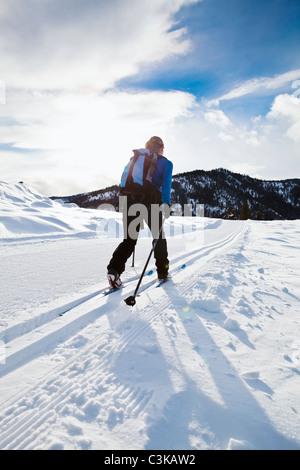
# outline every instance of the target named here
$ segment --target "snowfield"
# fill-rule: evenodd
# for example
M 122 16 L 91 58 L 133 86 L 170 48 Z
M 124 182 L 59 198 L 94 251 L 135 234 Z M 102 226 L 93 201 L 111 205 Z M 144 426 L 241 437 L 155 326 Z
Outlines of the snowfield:
M 127 306 L 123 300 L 132 294 L 151 247 L 148 230 L 144 229 L 137 245 L 134 268 L 129 260 L 123 277 L 124 289 L 104 297 L 100 292 L 106 288 L 106 266 L 123 233 L 120 213 L 98 210 L 88 210 L 55 202 L 23 184 L 14 185 L 0 182 L 0 449 L 204 450 L 269 449 L 300 449 L 300 310 L 299 255 L 300 221 L 246 222 L 193 217 L 171 217 L 166 223 L 172 280 L 157 289 L 153 258 L 134 307 Z

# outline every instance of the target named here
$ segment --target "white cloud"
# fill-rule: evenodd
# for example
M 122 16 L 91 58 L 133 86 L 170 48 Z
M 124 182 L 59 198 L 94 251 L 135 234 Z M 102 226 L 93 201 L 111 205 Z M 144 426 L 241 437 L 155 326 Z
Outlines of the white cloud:
M 16 147 L 28 149 L 26 153 L 12 151 L 1 154 L 1 172 L 12 180 L 14 173 L 16 179 L 26 181 L 48 195 L 65 195 L 94 190 L 119 182 L 121 173 L 134 147 L 142 147 L 151 135 L 159 135 L 165 140 L 165 154 L 174 162 L 174 173 L 200 169 L 208 170 L 219 167 L 265 179 L 281 179 L 295 177 L 300 172 L 299 143 L 285 134 L 298 122 L 299 100 L 292 96 L 280 95 L 275 99 L 269 114 L 252 120 L 247 125 L 230 120 L 230 125 L 222 127 L 227 121 L 225 112 L 215 113 L 213 119 L 207 121 L 206 108 L 197 104 L 194 96 L 183 92 L 149 92 L 131 93 L 112 91 L 106 93 L 70 94 L 37 93 L 29 106 L 26 98 L 24 107 L 20 106 L 19 112 L 16 116 L 21 124 L 29 122 L 28 126 L 18 125 L 6 129 L 7 142 L 16 142 Z M 43 121 L 34 122 L 35 109 L 43 108 Z M 18 94 L 16 101 L 21 102 Z
M 10 180 L 24 180 L 49 195 L 64 195 L 93 190 L 119 182 L 120 176 L 133 147 L 142 147 L 151 135 L 160 135 L 166 143 L 166 155 L 174 162 L 174 172 L 223 167 L 257 176 L 270 178 L 291 177 L 300 170 L 297 143 L 299 143 L 299 100 L 293 95 L 277 95 L 268 115 L 258 117 L 246 125 L 234 121 L 234 114 L 229 118 L 221 108 L 222 102 L 254 93 L 278 93 L 281 87 L 291 86 L 293 81 L 300 77 L 300 69 L 270 78 L 265 77 L 245 82 L 214 101 L 197 104 L 194 95 L 177 91 L 135 91 L 117 90 L 115 84 L 124 77 L 138 73 L 141 65 L 152 64 L 189 51 L 190 45 L 185 29 L 176 29 L 174 15 L 183 5 L 195 3 L 199 0 L 153 0 L 146 2 L 139 0 L 11 0 L 4 5 L 0 0 L 0 51 L 2 70 L 0 78 L 6 87 L 6 104 L 0 106 L 0 121 L 1 143 L 15 146 L 15 150 L 1 151 L 1 177 Z
M 188 93 L 177 91 L 164 92 L 160 91 L 130 92 L 111 91 L 104 93 L 73 94 L 69 93 L 16 93 L 14 100 L 7 108 L 5 116 L 16 119 L 16 125 L 7 127 L 2 143 L 13 143 L 16 147 L 24 149 L 43 149 L 66 150 L 73 151 L 86 149 L 99 151 L 102 147 L 111 148 L 116 145 L 116 139 L 131 137 L 145 131 L 149 134 L 149 129 L 161 129 L 162 131 L 178 117 L 189 115 L 189 110 L 195 106 L 195 97 Z
M 300 68 L 271 78 L 264 77 L 248 81 L 239 86 L 234 88 L 228 93 L 214 100 L 209 100 L 202 99 L 203 113 L 205 120 L 216 127 L 221 127 L 221 131 L 215 131 L 199 122 L 198 129 L 198 135 L 202 131 L 205 136 L 202 140 L 202 148 L 207 156 L 211 166 L 222 166 L 234 171 L 247 172 L 251 176 L 269 179 L 280 179 L 298 177 L 300 170 L 299 148 L 300 136 L 300 99 L 296 97 L 300 95 L 300 79 Z M 231 116 L 230 121 L 222 109 L 223 102 L 255 93 L 273 96 L 273 102 L 270 106 L 270 111 L 265 115 L 259 115 L 247 121 L 240 122 L 238 118 L 234 119 L 234 112 L 231 108 Z M 281 89 L 289 89 L 291 93 L 280 93 Z
M 207 122 L 217 125 L 219 127 L 224 128 L 230 126 L 231 124 L 230 120 L 223 111 L 218 109 L 213 109 L 215 110 L 208 111 L 204 113 L 204 116 Z
M 131 154 L 131 149 L 142 147 L 152 135 L 164 135 L 172 129 L 178 119 L 189 116 L 195 104 L 195 96 L 179 91 L 162 92 L 156 91 L 134 93 L 111 91 L 104 93 L 92 93 L 84 94 L 39 92 L 35 93 L 15 92 L 14 99 L 7 107 L 6 116 L 10 117 L 9 110 L 16 121 L 15 125 L 2 127 L 2 134 L 6 136 L 1 143 L 14 144 L 8 153 L 1 152 L 2 166 L 2 175 L 10 179 L 14 173 L 21 179 L 35 185 L 39 184 L 38 189 L 46 191 L 48 195 L 57 194 L 67 194 L 67 188 L 73 192 L 83 192 L 118 183 L 121 173 Z M 53 190 L 52 194 L 47 191 Z
M 248 174 L 253 177 L 265 179 L 283 179 L 297 177 L 300 173 L 299 144 L 299 122 L 300 100 L 291 95 L 278 95 L 273 103 L 270 113 L 242 123 L 232 115 L 230 120 L 224 111 L 208 107 L 209 111 L 205 108 L 206 102 L 202 102 L 202 107 L 195 108 L 193 117 L 181 119 L 174 135 L 170 137 L 171 149 L 170 154 L 175 156 L 174 161 L 174 172 L 182 172 L 197 169 L 209 170 L 215 168 L 223 167 L 236 172 Z M 210 119 L 206 119 L 208 112 L 213 114 L 209 114 Z
M 248 80 L 241 84 L 235 87 L 229 92 L 210 102 L 211 105 L 218 105 L 222 101 L 232 100 L 233 99 L 242 97 L 253 93 L 272 94 L 276 91 L 280 90 L 283 87 L 288 87 L 292 89 L 293 83 L 296 79 L 300 78 L 300 69 L 296 69 L 282 74 L 277 75 L 273 77 L 261 77 L 253 79 Z
M 293 95 L 285 94 L 281 94 L 276 97 L 271 108 L 271 111 L 269 112 L 267 117 L 274 122 L 282 124 L 286 130 L 285 131 L 285 135 L 291 139 L 296 143 L 300 143 L 300 99 Z
M 182 6 L 194 3 L 200 0 L 152 0 L 148 2 L 137 0 L 11 0 L 0 7 L 0 31 L 1 81 L 6 87 L 6 105 L 0 107 L 0 127 L 2 144 L 14 145 L 9 151 L 1 150 L 1 163 L 2 177 L 11 179 L 15 173 L 17 178 L 33 182 L 48 190 L 66 194 L 67 190 L 86 191 L 119 181 L 119 174 L 135 146 L 142 146 L 152 134 L 163 135 L 166 129 L 172 128 L 176 119 L 187 115 L 196 102 L 193 96 L 182 92 L 135 92 L 118 91 L 114 88 L 116 83 L 125 77 L 138 73 L 140 65 L 156 63 L 173 56 L 187 53 L 190 44 L 185 30 L 176 28 L 174 15 Z
M 77 90 L 92 86 L 102 90 L 112 87 L 120 79 L 137 73 L 140 64 L 160 61 L 172 55 L 187 53 L 189 42 L 185 36 L 185 29 L 174 29 L 174 13 L 186 4 L 195 3 L 196 0 L 154 0 L 147 2 L 136 0 L 62 0 L 10 0 L 0 16 L 0 49 L 2 76 L 8 87 L 15 87 L 31 89 L 52 89 Z
M 223 132 L 219 132 L 218 135 L 219 138 L 225 142 L 230 142 L 235 140 L 234 136 L 230 134 L 227 134 Z

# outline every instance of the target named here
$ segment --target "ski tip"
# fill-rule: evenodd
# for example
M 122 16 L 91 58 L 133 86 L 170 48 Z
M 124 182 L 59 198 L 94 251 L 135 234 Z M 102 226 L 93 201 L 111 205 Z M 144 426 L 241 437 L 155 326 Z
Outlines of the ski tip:
M 183 264 L 181 267 L 181 269 L 184 269 L 186 266 L 186 264 Z

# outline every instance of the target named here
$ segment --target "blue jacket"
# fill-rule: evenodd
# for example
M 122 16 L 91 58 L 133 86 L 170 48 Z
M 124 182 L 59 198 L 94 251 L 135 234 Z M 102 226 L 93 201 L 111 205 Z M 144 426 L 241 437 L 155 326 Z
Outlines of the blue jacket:
M 164 157 L 160 157 L 158 160 L 156 169 L 153 176 L 152 184 L 159 189 L 162 195 L 162 203 L 170 204 L 171 187 L 172 181 L 172 177 L 173 165 L 171 161 Z
M 173 163 L 163 156 L 159 156 L 158 159 L 154 174 L 153 173 L 152 184 L 162 193 L 162 203 L 170 204 L 170 199 L 172 179 Z M 132 175 L 134 181 L 142 185 L 142 170 L 139 164 L 134 169 Z M 125 186 L 132 158 L 125 168 L 121 180 L 121 188 Z M 146 149 L 140 149 L 138 150 L 134 150 L 135 155 L 137 153 L 142 156 L 148 155 L 151 153 Z M 141 161 L 143 162 L 143 158 Z

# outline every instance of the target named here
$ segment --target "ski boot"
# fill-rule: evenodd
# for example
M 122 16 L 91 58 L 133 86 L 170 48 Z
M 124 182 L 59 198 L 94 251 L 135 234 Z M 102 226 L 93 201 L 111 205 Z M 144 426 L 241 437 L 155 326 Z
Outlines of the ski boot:
M 109 269 L 107 275 L 108 281 L 111 289 L 117 289 L 121 287 L 122 285 L 122 281 L 121 281 L 119 273 L 115 270 L 113 269 Z

